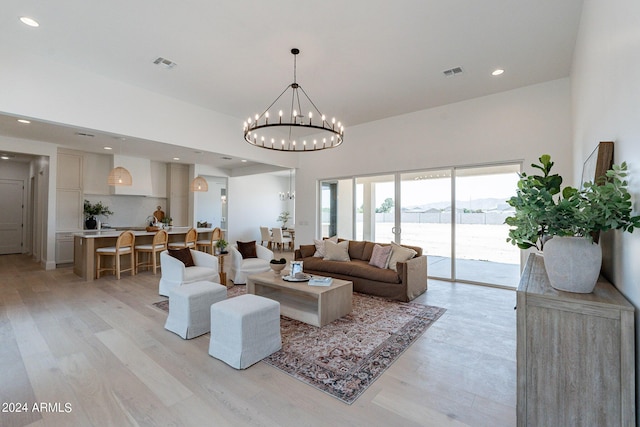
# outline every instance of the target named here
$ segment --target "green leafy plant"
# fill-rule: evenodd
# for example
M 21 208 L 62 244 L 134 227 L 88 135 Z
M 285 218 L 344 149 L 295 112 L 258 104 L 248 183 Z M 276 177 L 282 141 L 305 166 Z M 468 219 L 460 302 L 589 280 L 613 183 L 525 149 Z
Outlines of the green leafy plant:
M 228 246 L 228 242 L 227 241 L 223 239 L 219 239 L 216 243 L 216 247 L 220 249 L 222 251 Z
M 290 218 L 290 213 L 287 211 L 283 211 L 279 216 L 277 220 L 277 221 L 282 222 L 282 228 L 286 228 L 286 225 Z
M 270 263 L 273 264 L 286 264 L 286 262 L 287 262 L 285 258 L 281 258 L 279 259 L 274 259 L 270 260 Z
M 113 214 L 113 212 L 109 210 L 109 207 L 105 205 L 100 201 L 95 204 L 91 204 L 91 202 L 85 199 L 84 202 L 84 213 L 86 218 L 90 218 L 99 215 L 108 216 Z
M 552 162 L 550 156 L 545 154 L 539 158 L 540 164 L 532 164 L 531 166 L 542 171 L 542 175 L 534 175 L 520 174 L 516 196 L 510 198 L 506 203 L 515 208 L 515 215 L 505 218 L 505 223 L 511 227 L 507 241 L 523 249 L 534 247 L 543 251 L 545 240 L 552 236 L 580 236 L 591 239 L 599 232 L 615 229 L 631 232 L 640 225 L 640 216 L 631 216 L 632 208 L 631 197 L 627 189 L 627 166 L 625 162 L 620 165 L 614 165 L 597 183 L 587 182 L 581 190 L 568 186 L 561 191 L 562 177 L 556 174 L 551 174 Z

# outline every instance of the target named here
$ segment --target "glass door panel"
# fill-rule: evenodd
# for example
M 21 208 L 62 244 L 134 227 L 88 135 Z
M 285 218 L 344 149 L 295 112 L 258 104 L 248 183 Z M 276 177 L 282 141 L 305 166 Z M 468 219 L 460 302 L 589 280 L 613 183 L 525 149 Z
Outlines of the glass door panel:
M 396 229 L 395 208 L 395 180 L 394 175 L 381 175 L 379 176 L 360 177 L 356 178 L 356 231 L 355 240 L 364 240 L 385 243 L 396 240 L 395 235 Z
M 521 164 L 510 164 L 493 166 L 455 169 L 455 202 L 456 208 L 455 243 L 455 279 L 517 287 L 520 275 L 520 252 L 517 247 L 507 243 L 508 227 L 504 222 L 505 218 L 511 214 L 510 209 L 506 202 L 515 192 Z
M 320 237 L 329 237 L 336 236 L 346 239 L 351 239 L 353 235 L 353 179 L 343 179 L 341 180 L 329 180 L 321 181 L 320 185 L 321 189 L 320 214 Z
M 400 210 L 401 236 L 401 243 L 421 247 L 427 256 L 428 264 L 427 272 L 430 277 L 434 277 L 448 279 L 452 279 L 452 250 L 451 197 L 452 193 L 451 184 L 451 169 L 442 170 L 415 172 L 401 174 L 401 206 Z

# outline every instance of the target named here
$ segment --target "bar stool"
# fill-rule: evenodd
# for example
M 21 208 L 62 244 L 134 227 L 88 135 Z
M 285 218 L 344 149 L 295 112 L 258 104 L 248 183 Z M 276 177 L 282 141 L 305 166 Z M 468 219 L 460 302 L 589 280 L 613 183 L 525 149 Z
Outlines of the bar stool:
M 196 249 L 197 236 L 197 232 L 195 228 L 190 228 L 187 232 L 185 236 L 185 242 L 177 242 L 169 243 L 168 246 L 169 249 L 181 249 L 185 248 Z
M 136 272 L 139 272 L 139 268 L 153 268 L 153 273 L 155 276 L 158 266 L 159 266 L 157 254 L 167 249 L 168 235 L 167 230 L 158 230 L 154 236 L 151 244 L 136 245 L 135 250 Z M 147 253 L 147 262 L 140 262 L 139 257 L 140 253 Z
M 122 232 L 117 238 L 115 246 L 107 247 L 102 247 L 95 250 L 96 258 L 96 278 L 100 278 L 100 273 L 103 271 L 110 271 L 114 273 L 119 281 L 122 272 L 131 271 L 131 275 L 135 275 L 134 249 L 135 237 L 132 231 L 128 230 Z M 101 267 L 101 260 L 103 256 L 109 256 L 114 258 L 113 265 L 110 267 Z M 130 268 L 122 269 L 120 259 L 121 255 L 130 255 Z
M 214 253 L 214 247 L 218 240 L 222 239 L 222 233 L 220 227 L 215 227 L 212 232 L 210 240 L 197 240 L 196 245 L 198 250 L 209 253 L 213 255 Z

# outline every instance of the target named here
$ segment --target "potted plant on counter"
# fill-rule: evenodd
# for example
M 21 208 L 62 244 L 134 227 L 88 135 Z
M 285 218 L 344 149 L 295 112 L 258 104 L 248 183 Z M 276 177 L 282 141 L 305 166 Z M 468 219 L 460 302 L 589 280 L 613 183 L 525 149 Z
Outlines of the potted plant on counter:
M 109 210 L 109 206 L 103 205 L 101 201 L 93 204 L 88 200 L 84 199 L 84 205 L 85 225 L 86 229 L 97 229 L 97 223 L 96 216 L 101 215 L 107 217 L 113 214 L 113 212 Z
M 522 249 L 535 247 L 544 252 L 544 262 L 551 285 L 557 289 L 581 293 L 590 293 L 595 286 L 601 269 L 602 251 L 597 241 L 599 232 L 616 229 L 631 232 L 640 225 L 640 216 L 633 216 L 631 198 L 627 188 L 627 166 L 624 162 L 620 165 L 614 165 L 596 183 L 586 182 L 581 190 L 568 186 L 560 191 L 562 177 L 550 174 L 553 163 L 549 155 L 539 157 L 540 164 L 530 165 L 542 171 L 543 175 L 533 175 L 521 174 L 516 195 L 506 202 L 515 209 L 515 214 L 504 220 L 510 227 L 508 241 Z

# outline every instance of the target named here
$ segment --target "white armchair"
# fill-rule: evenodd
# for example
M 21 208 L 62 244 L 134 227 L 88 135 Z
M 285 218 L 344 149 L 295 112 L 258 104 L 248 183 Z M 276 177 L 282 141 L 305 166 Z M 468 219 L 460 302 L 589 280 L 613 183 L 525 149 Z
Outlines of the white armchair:
M 273 252 L 269 249 L 256 243 L 256 254 L 259 258 L 251 258 L 243 259 L 243 258 L 236 245 L 227 247 L 231 256 L 231 269 L 230 267 L 231 280 L 236 284 L 246 284 L 246 279 L 248 275 L 254 274 L 267 271 L 270 269 L 270 260 L 273 259 Z
M 159 295 L 168 296 L 170 290 L 181 285 L 201 281 L 207 281 L 220 283 L 218 271 L 218 258 L 207 253 L 190 249 L 195 266 L 185 267 L 184 263 L 168 254 L 168 251 L 161 252 L 160 257 L 162 276 L 159 285 Z

